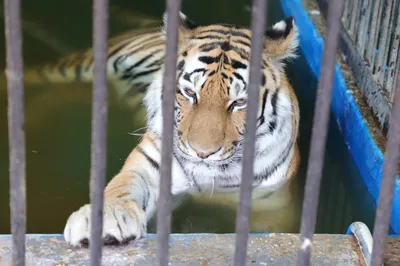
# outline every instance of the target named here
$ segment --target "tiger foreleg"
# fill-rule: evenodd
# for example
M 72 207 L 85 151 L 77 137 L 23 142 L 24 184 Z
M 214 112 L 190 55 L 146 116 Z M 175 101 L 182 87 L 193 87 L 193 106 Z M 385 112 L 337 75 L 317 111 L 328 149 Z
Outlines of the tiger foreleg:
M 155 212 L 159 193 L 159 166 L 160 158 L 159 149 L 156 145 L 157 141 L 145 136 L 141 142 L 131 153 L 127 159 L 122 169 L 108 184 L 104 191 L 103 232 L 102 233 L 104 244 L 119 244 L 126 243 L 134 239 L 138 239 L 146 236 L 147 227 L 147 223 L 153 216 Z M 90 242 L 91 226 L 91 204 L 86 204 L 78 210 L 70 215 L 64 230 L 64 237 L 67 242 L 72 245 L 77 246 Z M 173 185 L 179 183 L 173 181 L 172 193 L 176 195 L 178 190 Z

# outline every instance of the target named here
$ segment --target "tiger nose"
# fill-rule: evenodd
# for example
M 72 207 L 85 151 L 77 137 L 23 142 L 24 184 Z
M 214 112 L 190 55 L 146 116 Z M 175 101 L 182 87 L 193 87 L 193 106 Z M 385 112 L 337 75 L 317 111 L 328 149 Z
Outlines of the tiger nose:
M 196 150 L 194 150 L 199 158 L 204 159 L 215 153 L 216 152 L 203 152 Z
M 193 151 L 196 153 L 199 158 L 204 159 L 205 159 L 219 151 L 222 148 L 219 148 L 214 151 L 205 151 L 198 149 L 196 149 L 192 147 Z

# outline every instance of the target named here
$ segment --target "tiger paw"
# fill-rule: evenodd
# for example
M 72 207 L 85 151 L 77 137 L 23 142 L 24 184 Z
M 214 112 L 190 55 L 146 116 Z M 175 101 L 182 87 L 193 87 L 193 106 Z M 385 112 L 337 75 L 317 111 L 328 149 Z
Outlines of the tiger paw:
M 141 238 L 146 236 L 146 221 L 145 212 L 134 202 L 125 202 L 120 203 L 116 202 L 105 202 L 103 213 L 103 229 L 102 236 L 104 245 L 114 245 L 125 244 L 133 240 Z M 89 204 L 83 206 L 77 211 L 71 214 L 67 221 L 64 231 L 64 237 L 67 243 L 76 246 L 88 245 L 90 240 L 91 232 L 91 205 Z

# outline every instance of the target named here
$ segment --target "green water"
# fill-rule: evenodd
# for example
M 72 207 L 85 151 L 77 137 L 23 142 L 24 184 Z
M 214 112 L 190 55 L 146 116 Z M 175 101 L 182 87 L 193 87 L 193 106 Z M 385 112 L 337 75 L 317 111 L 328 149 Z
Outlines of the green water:
M 80 84 L 63 85 L 25 86 L 27 185 L 27 233 L 59 233 L 63 230 L 67 217 L 80 206 L 89 201 L 89 188 L 91 109 L 91 86 Z M 91 45 L 92 33 L 92 1 L 75 0 L 63 1 L 42 0 L 38 1 L 23 0 L 24 34 L 24 44 L 23 48 L 25 64 L 29 66 L 41 64 L 73 51 L 85 49 Z M 319 209 L 317 232 L 326 233 L 344 233 L 351 222 L 358 220 L 371 224 L 373 214 L 366 202 L 358 202 L 354 195 L 365 193 L 365 188 L 358 184 L 357 192 L 348 193 L 350 186 L 346 180 L 357 180 L 359 176 L 342 137 L 339 132 L 333 117 L 330 125 Z M 127 155 L 137 142 L 139 138 L 128 134 L 144 125 L 144 117 L 132 112 L 128 107 L 124 107 L 113 98 L 113 91 L 110 90 L 107 160 L 107 173 L 108 179 L 118 172 Z M 301 122 L 300 143 L 302 158 L 300 177 L 304 181 L 311 130 L 314 100 L 317 81 L 312 75 L 304 60 L 301 56 L 288 69 L 289 76 L 299 98 L 301 111 Z M 252 1 L 236 0 L 203 0 L 201 1 L 184 1 L 183 10 L 191 19 L 202 24 L 219 22 L 249 25 L 250 19 L 249 7 Z M 209 206 L 192 206 L 188 203 L 174 213 L 174 223 L 173 227 L 175 232 L 218 232 L 234 230 L 234 215 L 228 216 L 217 221 L 211 219 L 218 210 Z M 147 17 L 159 19 L 164 10 L 164 1 L 159 0 L 133 1 L 114 0 L 110 3 L 113 11 L 110 15 L 110 35 L 114 35 L 128 29 L 138 27 L 133 11 Z M 8 154 L 7 131 L 7 96 L 5 90 L 1 87 L 0 97 L 0 233 L 9 233 Z M 270 1 L 270 8 L 268 14 L 268 25 L 284 18 L 278 1 Z M 0 58 L 5 58 L 4 35 L 0 36 Z M 4 59 L 0 64 L 4 69 Z

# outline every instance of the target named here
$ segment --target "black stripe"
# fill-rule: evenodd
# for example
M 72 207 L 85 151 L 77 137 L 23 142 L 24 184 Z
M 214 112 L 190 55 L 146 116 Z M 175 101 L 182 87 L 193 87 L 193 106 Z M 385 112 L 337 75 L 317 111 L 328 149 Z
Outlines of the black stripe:
M 271 135 L 276 129 L 276 123 L 277 125 L 276 121 L 273 121 L 269 122 L 269 128 Z
M 161 58 L 146 66 L 146 68 L 156 66 L 160 66 L 162 65 L 164 61 L 164 57 Z
M 265 90 L 263 94 L 262 103 L 262 107 L 261 114 L 259 118 L 260 122 L 260 123 L 259 127 L 260 126 L 265 122 L 265 118 L 264 114 L 266 105 L 266 102 L 269 91 L 270 90 L 266 89 Z
M 232 42 L 238 43 L 244 45 L 248 47 L 251 47 L 251 44 L 247 42 L 240 40 L 238 40 L 232 39 Z
M 154 168 L 157 170 L 159 170 L 159 166 L 160 167 L 158 163 L 153 159 L 139 146 L 138 145 L 138 150 L 149 162 L 153 167 Z
M 113 63 L 114 73 L 117 73 L 118 71 L 118 65 L 121 60 L 127 57 L 125 55 L 121 55 L 119 56 L 115 59 Z
M 200 40 L 205 39 L 223 39 L 224 37 L 225 36 L 211 35 L 207 35 L 203 36 L 195 37 L 194 39 Z
M 242 27 L 233 25 L 223 24 L 217 24 L 223 26 L 224 26 L 229 28 L 229 30 L 213 29 L 203 31 L 200 33 L 212 32 L 228 35 L 228 34 L 233 36 L 247 38 L 245 39 L 251 40 L 250 36 L 242 32 L 233 30 L 234 29 L 245 29 Z
M 118 45 L 114 47 L 110 47 L 110 52 L 109 50 L 108 56 L 109 58 L 116 54 L 120 51 L 126 47 L 126 45 L 131 43 L 131 39 L 128 39 L 121 42 L 118 42 Z
M 261 84 L 263 86 L 267 85 L 266 84 L 266 77 L 264 73 L 262 71 Z
M 142 207 L 143 211 L 146 211 L 149 199 L 150 199 L 150 191 L 149 189 L 147 180 L 138 172 L 136 170 L 135 172 L 142 180 L 145 186 L 145 195 L 143 197 Z
M 185 64 L 185 60 L 182 60 L 178 63 L 177 68 L 178 70 L 182 70 Z
M 132 75 L 131 79 L 133 79 L 137 78 L 141 76 L 147 75 L 155 72 L 161 69 L 160 68 L 160 67 L 157 68 L 145 71 L 139 72 L 133 75 Z
M 291 148 L 293 147 L 292 142 L 293 139 L 291 137 L 289 144 L 288 142 L 288 146 L 284 149 L 276 163 L 274 164 L 270 167 L 262 174 L 256 176 L 256 179 L 261 181 L 263 180 L 267 180 L 277 169 L 279 167 L 284 163 L 289 155 Z
M 244 64 L 238 61 L 232 59 L 232 61 L 231 66 L 236 69 L 240 68 L 241 69 L 247 69 L 247 65 Z
M 184 79 L 188 81 L 191 82 L 190 78 L 190 74 L 189 73 L 185 73 L 183 76 L 183 80 Z
M 153 57 L 153 54 L 150 54 L 146 56 L 141 59 L 133 65 L 126 69 L 125 68 L 125 72 L 129 72 L 133 69 L 140 66 L 142 64 L 152 57 Z M 156 52 L 155 50 L 154 54 Z M 160 51 L 159 49 L 158 51 Z
M 199 60 L 200 61 L 206 64 L 211 64 L 215 62 L 214 60 L 216 59 L 214 57 L 206 56 L 202 56 L 198 58 Z
M 243 82 L 244 86 L 247 86 L 247 84 L 244 79 L 241 75 L 235 72 L 233 72 L 233 74 L 235 77 Z
M 274 93 L 271 98 L 272 112 L 272 113 L 275 117 L 277 114 L 277 108 L 278 92 L 279 90 L 277 89 Z
M 208 52 L 214 49 L 221 47 L 224 43 L 222 42 L 213 42 L 211 43 L 207 43 L 200 46 L 199 45 L 199 50 L 203 52 Z

